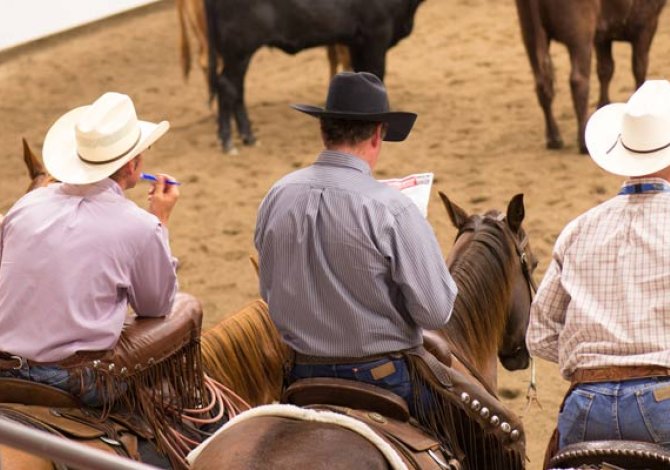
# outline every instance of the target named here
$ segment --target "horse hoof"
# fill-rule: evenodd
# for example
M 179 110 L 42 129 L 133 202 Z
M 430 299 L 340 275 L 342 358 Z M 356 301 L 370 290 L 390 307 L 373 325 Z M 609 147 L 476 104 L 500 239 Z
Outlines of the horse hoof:
M 252 146 L 256 145 L 257 141 L 257 139 L 253 136 L 244 136 L 242 139 L 244 145 L 247 146 Z
M 554 140 L 548 140 L 546 144 L 547 149 L 553 150 L 562 149 L 564 146 L 562 139 L 558 139 Z

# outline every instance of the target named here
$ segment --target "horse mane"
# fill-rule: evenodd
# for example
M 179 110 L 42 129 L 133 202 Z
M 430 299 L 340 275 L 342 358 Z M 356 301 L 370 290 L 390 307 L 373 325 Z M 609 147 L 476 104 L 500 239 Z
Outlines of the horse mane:
M 283 383 L 283 368 L 288 356 L 287 346 L 281 341 L 280 335 L 270 318 L 267 304 L 259 299 L 246 306 L 203 334 L 202 341 L 203 367 L 208 374 L 233 390 L 252 406 L 270 403 L 279 399 Z
M 446 327 L 447 336 L 458 350 L 469 353 L 476 367 L 481 367 L 489 356 L 497 354 L 496 348 L 502 339 L 509 314 L 508 306 L 511 293 L 513 259 L 513 248 L 504 233 L 504 228 L 492 218 L 484 218 L 474 231 L 472 239 L 464 249 L 463 253 L 455 259 L 449 270 L 458 287 L 458 293 L 451 318 Z M 501 284 L 507 288 L 501 289 Z

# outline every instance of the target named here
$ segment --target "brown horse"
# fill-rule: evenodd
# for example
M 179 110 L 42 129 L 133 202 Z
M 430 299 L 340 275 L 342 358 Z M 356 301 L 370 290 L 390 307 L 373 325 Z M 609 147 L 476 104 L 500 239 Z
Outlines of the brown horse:
M 588 113 L 589 82 L 591 67 L 591 55 L 593 44 L 596 50 L 598 76 L 600 83 L 599 107 L 609 103 L 608 89 L 614 70 L 612 55 L 612 41 L 626 41 L 632 44 L 633 72 L 637 89 L 644 81 L 647 73 L 650 46 L 656 31 L 659 15 L 667 0 L 515 0 L 524 44 L 529 58 L 535 81 L 537 96 L 545 117 L 546 137 L 547 148 L 556 149 L 563 147 L 563 141 L 551 109 L 554 93 L 553 83 L 554 77 L 549 48 L 552 40 L 565 44 L 569 52 L 571 68 L 570 81 L 573 103 L 578 123 L 578 139 L 580 151 L 586 153 L 584 134 Z
M 525 348 L 525 334 L 532 295 L 532 272 L 537 263 L 530 250 L 527 237 L 521 225 L 524 217 L 523 195 L 517 195 L 510 201 L 506 215 L 496 211 L 470 216 L 462 209 L 441 194 L 450 217 L 459 232 L 448 263 L 460 291 L 450 322 L 444 329 L 428 333 L 426 347 L 435 352 L 437 357 L 448 361 L 445 351 L 454 350 L 456 367 L 491 391 L 488 400 L 495 402 L 496 377 L 495 370 L 496 356 L 500 357 L 504 366 L 513 369 L 527 367 L 529 354 Z M 308 462 L 311 468 L 388 468 L 388 462 L 359 435 L 333 425 L 300 422 L 278 417 L 256 417 L 244 422 L 233 431 L 220 432 L 202 451 L 192 466 L 198 470 L 216 468 L 224 458 L 228 469 L 261 468 L 270 460 L 274 469 L 295 468 Z M 269 348 L 274 352 L 267 358 L 263 356 L 264 347 L 253 329 L 237 333 L 243 335 L 238 340 L 228 333 L 220 336 L 217 327 L 202 336 L 206 370 L 225 369 L 230 376 L 234 367 L 244 367 L 236 376 L 245 377 L 246 371 L 258 374 L 255 385 L 263 388 L 263 373 L 267 379 L 264 394 L 275 399 L 279 398 L 282 371 L 277 369 L 281 361 L 282 348 L 277 349 L 278 339 L 273 339 Z M 486 456 L 487 451 L 495 451 L 494 447 L 477 447 L 477 441 L 467 434 L 468 424 L 459 423 L 455 428 L 464 430 L 457 443 L 466 453 L 463 468 L 521 468 L 524 460 L 506 461 L 498 455 Z M 267 306 L 260 300 L 239 314 L 249 318 L 247 327 L 258 321 L 264 325 L 257 330 L 264 334 L 279 335 L 269 324 Z M 461 411 L 477 415 L 481 408 L 473 403 L 472 407 L 464 406 Z M 239 365 L 239 354 L 253 357 L 256 362 Z M 234 390 L 241 390 L 235 383 L 227 382 Z M 226 384 L 226 377 L 214 376 Z M 255 349 L 252 354 L 246 354 L 249 348 Z M 468 405 L 470 397 L 462 397 Z

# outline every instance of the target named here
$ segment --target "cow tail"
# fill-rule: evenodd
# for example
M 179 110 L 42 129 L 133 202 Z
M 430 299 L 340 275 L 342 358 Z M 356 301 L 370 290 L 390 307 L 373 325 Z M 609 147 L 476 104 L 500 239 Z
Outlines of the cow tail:
M 177 0 L 177 9 L 180 28 L 180 39 L 181 61 L 182 70 L 184 78 L 188 79 L 190 72 L 191 62 L 190 47 L 186 25 L 184 7 L 185 9 L 184 0 Z
M 208 82 L 210 95 L 209 96 L 210 106 L 216 97 L 217 93 L 218 71 L 217 45 L 216 43 L 218 35 L 217 22 L 217 14 L 214 0 L 203 0 L 205 4 L 205 8 L 207 27 L 207 39 L 208 61 Z

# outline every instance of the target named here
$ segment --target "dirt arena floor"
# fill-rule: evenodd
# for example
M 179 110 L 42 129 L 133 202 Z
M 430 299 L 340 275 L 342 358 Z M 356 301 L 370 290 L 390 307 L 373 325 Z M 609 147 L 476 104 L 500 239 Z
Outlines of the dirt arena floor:
M 254 251 L 252 239 L 257 205 L 272 183 L 284 174 L 310 163 L 321 146 L 315 121 L 288 108 L 289 103 L 323 103 L 329 74 L 324 49 L 314 49 L 291 57 L 277 50 L 262 49 L 253 59 L 247 79 L 247 104 L 260 144 L 235 156 L 223 155 L 215 135 L 214 113 L 207 107 L 207 92 L 202 75 L 196 69 L 187 83 L 182 78 L 177 50 L 178 24 L 173 0 L 165 0 L 159 4 L 0 55 L 0 212 L 5 212 L 27 187 L 26 171 L 21 160 L 21 136 L 40 151 L 45 132 L 56 118 L 73 107 L 90 103 L 106 90 L 120 91 L 133 96 L 141 117 L 151 120 L 170 119 L 173 129 L 148 153 L 145 170 L 166 172 L 183 181 L 181 197 L 170 224 L 172 249 L 181 262 L 179 274 L 181 289 L 194 294 L 203 301 L 208 327 L 258 296 L 256 278 L 247 257 Z M 535 278 L 539 281 L 549 262 L 553 243 L 564 225 L 580 213 L 615 194 L 621 180 L 598 169 L 589 158 L 576 153 L 576 126 L 569 93 L 567 52 L 560 44 L 553 47 L 557 81 L 555 112 L 567 144 L 563 151 L 545 151 L 543 120 L 535 95 L 529 65 L 521 43 L 514 2 L 499 0 L 428 0 L 418 10 L 413 34 L 388 53 L 387 82 L 393 108 L 418 112 L 419 118 L 410 138 L 402 144 L 386 144 L 375 176 L 382 178 L 428 171 L 436 173 L 428 217 L 446 254 L 455 234 L 438 197 L 438 189 L 471 212 L 504 207 L 512 196 L 523 191 L 526 204 L 526 227 L 540 264 Z M 500 372 L 500 393 L 511 408 L 524 416 L 531 470 L 540 468 L 544 447 L 555 422 L 557 409 L 566 387 L 554 365 L 539 361 L 537 377 L 540 405 L 524 409 L 529 372 Z M 665 9 L 651 53 L 649 77 L 670 78 L 670 10 Z M 633 90 L 629 45 L 615 45 L 617 72 L 611 88 L 612 100 L 625 101 Z M 131 191 L 131 197 L 144 206 L 146 185 Z M 597 87 L 594 73 L 590 103 L 593 109 Z

